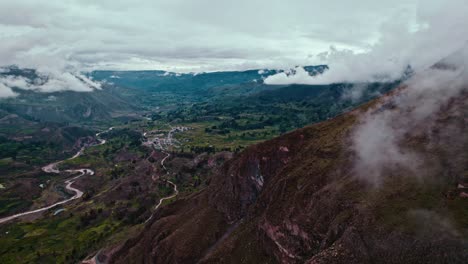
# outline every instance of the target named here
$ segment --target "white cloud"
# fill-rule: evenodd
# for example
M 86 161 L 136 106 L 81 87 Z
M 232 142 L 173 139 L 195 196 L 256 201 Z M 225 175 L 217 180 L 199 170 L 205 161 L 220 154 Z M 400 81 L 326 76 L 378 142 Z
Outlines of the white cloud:
M 280 85 L 289 84 L 293 83 L 304 84 L 304 81 L 306 81 L 312 78 L 306 70 L 302 67 L 295 67 L 294 69 L 286 70 L 285 71 L 265 78 L 264 83 L 270 85 Z
M 2 90 L 0 98 L 16 96 L 17 94 L 13 92 L 11 88 L 15 88 L 25 90 L 29 90 L 47 93 L 62 91 L 91 92 L 97 89 L 101 89 L 101 84 L 90 79 L 79 73 L 72 74 L 68 72 L 54 71 L 56 72 L 50 71 L 48 72 L 38 72 L 39 77 L 32 80 L 25 77 L 7 75 L 0 78 L 0 89 Z
M 421 2 L 415 9 L 416 16 L 412 16 L 410 12 L 404 12 L 388 17 L 386 22 L 381 24 L 379 31 L 380 36 L 377 42 L 369 46 L 363 51 L 359 51 L 347 49 L 340 49 L 332 47 L 329 51 L 316 56 L 317 61 L 326 62 L 331 69 L 320 75 L 311 77 L 298 69 L 297 76 L 281 74 L 267 78 L 265 83 L 274 84 L 299 83 L 304 84 L 325 84 L 343 82 L 387 81 L 399 79 L 408 65 L 417 71 L 423 70 L 465 45 L 468 39 L 468 19 L 465 15 L 468 11 L 468 2 L 463 0 L 431 0 Z
M 28 67 L 45 67 L 83 69 L 97 68 L 120 69 L 161 69 L 171 71 L 202 71 L 255 68 L 281 68 L 312 63 L 310 55 L 327 50 L 330 45 L 359 51 L 364 50 L 379 38 L 379 27 L 392 14 L 407 12 L 411 21 L 416 0 L 373 1 L 365 0 L 349 2 L 337 1 L 300 0 L 289 3 L 283 1 L 249 0 L 231 1 L 225 0 L 213 1 L 209 0 L 193 1 L 180 0 L 164 1 L 139 0 L 135 1 L 86 1 L 80 0 L 56 1 L 18 0 L 14 1 L 0 1 L 0 61 L 4 64 L 15 64 Z
M 364 95 L 368 88 L 368 84 L 364 83 L 356 83 L 349 89 L 345 90 L 341 97 L 344 100 L 350 100 L 354 102 L 358 102 L 362 97 Z M 376 96 L 382 95 L 379 92 L 375 92 L 371 95 Z
M 0 83 L 1 83 L 6 86 L 11 88 L 16 87 L 24 87 L 24 89 L 28 89 L 30 88 L 27 88 L 31 86 L 25 78 L 21 77 L 8 76 L 6 77 L 0 78 Z
M 423 156 L 412 148 L 406 145 L 405 140 L 408 136 L 419 132 L 429 134 L 429 142 L 425 143 L 426 147 L 432 144 L 441 144 L 438 139 L 430 137 L 430 132 L 435 120 L 434 116 L 444 107 L 448 105 L 451 99 L 459 97 L 460 93 L 465 89 L 468 82 L 468 47 L 451 55 L 444 61 L 445 67 L 428 69 L 417 74 L 405 83 L 405 88 L 399 91 L 396 95 L 384 98 L 383 102 L 367 112 L 361 119 L 361 123 L 355 128 L 352 138 L 352 147 L 356 155 L 356 169 L 357 175 L 374 184 L 379 185 L 383 180 L 383 170 L 403 168 L 414 171 L 416 175 L 424 175 L 421 167 L 424 163 Z M 444 129 L 451 139 L 463 138 L 458 130 L 445 126 Z
M 296 69 L 297 75 L 280 75 L 266 79 L 266 83 L 327 83 L 339 81 L 355 82 L 377 77 L 392 79 L 398 77 L 407 64 L 424 66 L 457 47 L 467 34 L 466 20 L 467 4 L 462 0 L 430 0 L 426 1 L 410 0 L 375 1 L 371 0 L 339 1 L 298 0 L 292 3 L 276 0 L 213 1 L 209 0 L 192 1 L 182 0 L 92 1 L 88 0 L 48 1 L 27 0 L 5 1 L 0 0 L 0 61 L 2 65 L 16 65 L 38 69 L 55 77 L 45 87 L 35 89 L 47 91 L 60 90 L 59 86 L 66 83 L 62 89 L 87 91 L 89 87 L 81 85 L 69 74 L 92 69 L 159 69 L 174 72 L 200 72 L 218 70 L 239 70 L 257 68 L 293 68 L 297 65 L 329 64 L 331 69 L 324 74 L 313 79 L 300 69 Z
M 11 88 L 7 86 L 0 82 L 0 98 L 4 98 L 13 97 L 17 96 L 17 94 L 13 92 Z

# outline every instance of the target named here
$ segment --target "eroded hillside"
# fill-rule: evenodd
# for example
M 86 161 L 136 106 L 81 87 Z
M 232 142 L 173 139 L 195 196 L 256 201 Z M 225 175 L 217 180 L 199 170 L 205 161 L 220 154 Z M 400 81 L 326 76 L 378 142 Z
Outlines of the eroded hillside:
M 407 98 L 425 98 L 427 90 L 411 90 L 406 87 L 348 113 L 327 121 L 304 128 L 249 148 L 227 163 L 212 179 L 209 187 L 189 197 L 185 197 L 158 211 L 140 235 L 115 248 L 113 254 L 102 254 L 100 258 L 117 263 L 267 263 L 403 263 L 463 263 L 468 256 L 466 236 L 468 224 L 468 203 L 466 188 L 468 182 L 466 116 L 468 112 L 468 97 L 464 85 L 431 105 L 432 109 L 419 116 L 420 107 L 402 103 Z M 369 153 L 378 160 L 376 155 L 385 155 L 388 161 L 372 167 L 365 164 Z M 382 147 L 381 152 L 368 152 L 359 145 L 367 140 L 373 146 Z M 372 125 L 383 128 L 363 139 L 358 136 Z M 384 132 L 380 138 L 384 145 L 372 141 Z M 385 118 L 385 124 L 371 122 Z M 411 101 L 419 104 L 426 101 Z M 407 126 L 402 131 L 399 126 Z

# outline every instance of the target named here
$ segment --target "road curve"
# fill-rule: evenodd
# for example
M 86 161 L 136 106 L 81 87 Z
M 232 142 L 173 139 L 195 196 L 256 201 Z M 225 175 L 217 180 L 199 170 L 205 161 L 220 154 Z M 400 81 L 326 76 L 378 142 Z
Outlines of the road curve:
M 62 204 L 64 204 L 76 199 L 82 197 L 83 193 L 81 190 L 71 187 L 71 186 L 74 182 L 76 180 L 84 175 L 88 174 L 92 175 L 94 173 L 90 170 L 75 170 L 81 172 L 81 174 L 73 178 L 66 181 L 65 180 L 66 185 L 66 189 L 75 193 L 75 195 L 65 200 L 55 203 L 51 205 L 34 210 L 29 211 L 13 215 L 8 217 L 2 218 L 0 220 L 0 224 L 23 216 L 41 212 L 48 210 Z
M 175 192 L 171 195 L 166 197 L 161 198 L 156 206 L 155 205 L 154 211 L 156 211 L 162 204 L 165 200 L 168 200 L 173 198 L 177 196 L 179 192 L 178 193 L 177 185 L 171 181 L 166 179 L 166 183 L 167 182 L 173 186 L 173 191 Z M 162 145 L 160 140 L 158 140 L 158 143 L 162 151 L 162 152 L 167 155 L 162 159 L 160 165 L 161 163 L 162 168 L 165 170 L 167 175 L 169 175 L 169 171 L 165 166 L 164 164 L 167 159 L 171 156 L 169 152 L 166 152 Z M 171 128 L 170 132 L 168 134 L 166 141 L 170 143 L 172 142 L 172 133 L 178 129 Z M 149 218 L 143 223 L 146 223 L 152 219 L 153 215 L 152 213 Z
M 46 211 L 59 205 L 61 205 L 82 197 L 84 193 L 80 190 L 76 188 L 72 187 L 73 183 L 79 178 L 85 175 L 94 175 L 94 171 L 89 169 L 85 169 L 81 169 L 71 170 L 66 170 L 66 172 L 72 173 L 80 172 L 80 175 L 74 177 L 65 181 L 66 186 L 65 187 L 67 190 L 72 192 L 75 194 L 70 198 L 66 199 L 48 206 L 33 210 L 28 211 L 10 216 L 2 218 L 0 218 L 0 224 L 4 223 L 23 216 L 37 213 L 41 212 Z M 55 173 L 57 174 L 61 172 L 56 166 L 64 161 L 59 161 L 47 165 L 42 168 L 43 171 L 47 173 Z M 96 146 L 101 145 L 106 143 L 106 140 L 98 138 L 103 133 L 112 130 L 112 127 L 107 130 L 96 134 L 96 136 L 99 141 L 99 143 L 91 146 Z M 82 147 L 76 154 L 67 160 L 71 160 L 76 158 L 80 156 L 84 151 L 87 147 Z
M 177 185 L 172 182 L 169 180 L 166 181 L 173 186 L 174 193 L 171 195 L 160 199 L 159 203 L 156 205 L 154 210 L 156 210 L 162 205 L 163 201 L 174 198 L 175 197 L 179 194 L 178 193 Z
M 176 184 L 169 180 L 165 180 L 167 182 L 173 186 L 173 191 L 175 192 L 171 195 L 166 197 L 161 198 L 158 203 L 155 207 L 155 211 L 160 207 L 165 200 L 171 199 L 177 196 L 179 192 Z M 166 150 L 161 143 L 161 141 L 158 137 L 158 144 L 160 148 L 160 149 L 166 156 L 162 159 L 160 163 L 162 167 L 166 172 L 166 174 L 169 174 L 169 170 L 166 168 L 164 164 L 167 159 L 171 156 L 170 153 L 165 151 Z M 92 258 L 82 261 L 82 263 L 87 264 L 100 264 L 99 257 L 101 253 L 102 249 L 101 248 Z M 167 136 L 166 141 L 172 143 L 172 133 L 178 129 L 176 128 L 171 128 L 171 129 Z M 145 224 L 150 220 L 151 220 L 153 216 L 154 211 L 147 220 L 145 220 L 144 224 Z M 154 142 L 150 142 L 149 147 L 150 145 L 153 149 L 155 144 Z M 146 139 L 147 133 L 148 132 L 144 132 L 143 135 Z M 155 180 L 154 176 L 152 179 Z M 167 142 L 165 145 L 166 145 L 167 148 Z

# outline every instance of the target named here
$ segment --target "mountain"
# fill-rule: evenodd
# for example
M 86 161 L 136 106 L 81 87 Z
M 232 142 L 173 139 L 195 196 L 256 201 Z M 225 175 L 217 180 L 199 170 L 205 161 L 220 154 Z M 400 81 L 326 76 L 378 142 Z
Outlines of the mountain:
M 68 122 L 72 123 L 102 121 L 110 121 L 113 117 L 123 115 L 130 113 L 138 108 L 133 105 L 118 94 L 113 87 L 104 85 L 103 89 L 97 89 L 87 92 L 67 91 L 39 92 L 34 89 L 20 89 L 13 87 L 14 92 L 18 94 L 16 97 L 0 99 L 0 110 L 20 116 L 27 119 L 46 122 Z M 27 83 L 40 85 L 48 82 L 48 77 L 41 76 L 34 69 L 23 69 L 15 67 L 10 67 L 0 72 L 0 78 L 10 78 L 23 80 Z M 86 86 L 85 80 L 81 80 Z
M 96 141 L 95 132 L 86 127 L 102 128 L 105 122 L 112 122 L 113 130 L 103 134 L 106 144 L 89 148 L 78 158 L 64 162 L 64 169 L 90 168 L 96 171 L 95 177 L 82 177 L 75 185 L 86 192 L 85 197 L 63 206 L 68 212 L 55 217 L 52 211 L 33 221 L 20 219 L 2 226 L 3 261 L 7 263 L 16 261 L 16 255 L 26 256 L 23 262 L 59 260 L 66 262 L 87 259 L 97 253 L 98 261 L 112 263 L 407 263 L 432 262 L 463 263 L 467 256 L 468 180 L 466 122 L 468 94 L 460 78 L 467 75 L 452 66 L 440 66 L 423 73 L 405 75 L 408 80 L 385 83 L 268 86 L 261 82 L 262 71 L 178 75 L 164 72 L 93 72 L 89 77 L 102 83 L 104 89 L 91 92 L 64 92 L 46 93 L 16 89 L 17 98 L 2 99 L 0 110 L 0 135 L 2 186 L 2 217 L 30 209 L 46 201 L 57 201 L 62 197 L 55 187 L 63 183 L 63 175 L 44 175 L 40 166 L 69 157 L 82 146 Z M 19 70 L 15 74 L 34 81 L 34 71 Z M 155 148 L 140 145 L 146 136 L 153 137 Z M 321 122 L 285 134 L 285 132 L 311 122 Z M 50 182 L 45 190 L 38 184 Z M 156 210 L 152 210 L 159 201 L 163 205 Z M 92 111 L 81 111 L 76 104 Z M 126 122 L 125 117 L 139 119 Z M 368 101 L 386 92 L 383 97 Z M 46 230 L 37 235 L 34 230 Z
M 204 126 L 205 130 L 213 135 L 224 135 L 232 141 L 236 137 L 244 140 L 249 137 L 266 139 L 308 124 L 328 119 L 370 100 L 398 86 L 401 80 L 388 83 L 341 83 L 326 85 L 268 85 L 264 83 L 264 78 L 283 71 L 262 69 L 257 70 L 225 72 L 193 73 L 183 74 L 160 71 L 96 71 L 91 73 L 92 79 L 107 83 L 117 89 L 121 95 L 134 104 L 142 107 L 150 113 L 153 120 L 193 125 L 193 123 Z M 310 75 L 320 74 L 329 68 L 325 65 L 305 66 Z M 294 69 L 287 72 L 292 75 Z
M 207 188 L 179 199 L 157 211 L 141 233 L 118 246 L 101 252 L 99 258 L 114 263 L 370 263 L 465 263 L 468 256 L 468 201 L 466 188 L 468 181 L 468 142 L 465 117 L 468 113 L 468 93 L 464 87 L 445 100 L 430 104 L 418 104 L 405 107 L 403 101 L 428 99 L 427 89 L 410 89 L 405 85 L 383 97 L 361 106 L 352 111 L 329 120 L 303 128 L 248 148 L 226 163 L 211 179 Z M 419 106 L 435 105 L 432 112 L 425 108 L 424 116 Z M 364 158 L 373 158 L 372 166 L 365 162 Z
M 238 71 L 223 71 L 213 72 L 191 73 L 178 73 L 154 70 L 156 71 L 95 71 L 90 74 L 95 80 L 103 81 L 104 80 L 111 82 L 119 86 L 141 89 L 168 90 L 172 91 L 176 90 L 203 92 L 218 87 L 237 85 L 247 83 L 257 83 L 261 84 L 264 78 L 284 71 L 285 70 L 265 69 L 254 69 L 256 70 Z M 311 76 L 320 74 L 327 70 L 329 66 L 323 65 L 303 67 Z
M 109 82 L 120 87 L 130 88 L 136 93 L 166 92 L 174 94 L 179 94 L 189 98 L 195 98 L 198 100 L 205 100 L 214 97 L 238 96 L 257 92 L 260 90 L 267 90 L 272 88 L 262 83 L 266 77 L 285 71 L 281 70 L 259 69 L 261 70 L 233 71 L 205 72 L 199 73 L 179 73 L 160 71 L 94 71 L 89 75 L 96 80 Z M 305 69 L 312 75 L 320 74 L 329 68 L 325 65 L 318 65 L 316 66 L 306 66 Z
M 89 79 L 101 84 L 102 88 L 86 92 L 67 91 L 41 92 L 36 89 L 13 89 L 19 96 L 0 99 L 0 110 L 31 120 L 47 122 L 55 122 L 95 124 L 101 122 L 110 122 L 117 117 L 123 121 L 140 117 L 147 112 L 167 112 L 173 111 L 172 115 L 180 116 L 179 112 L 185 112 L 182 118 L 186 120 L 201 117 L 200 110 L 208 105 L 208 112 L 216 111 L 210 115 L 229 116 L 234 112 L 242 113 L 237 110 L 253 107 L 254 114 L 273 115 L 281 115 L 281 111 L 286 111 L 283 116 L 296 116 L 293 121 L 284 126 L 288 130 L 340 114 L 344 110 L 371 99 L 396 87 L 399 81 L 393 83 L 312 85 L 267 85 L 262 81 L 267 77 L 284 70 L 257 70 L 182 74 L 160 71 L 94 71 L 86 75 Z M 48 78 L 38 74 L 35 70 L 11 67 L 0 73 L 0 78 L 20 78 L 31 84 L 48 82 Z M 320 74 L 329 68 L 325 65 L 303 67 L 312 75 Z M 89 85 L 82 80 L 83 84 Z
M 85 76 L 102 84 L 102 89 L 93 89 L 87 92 L 65 91 L 40 92 L 35 89 L 20 89 L 13 87 L 13 91 L 19 96 L 0 99 L 0 109 L 27 119 L 49 122 L 65 122 L 76 123 L 109 122 L 115 117 L 135 116 L 136 111 L 140 113 L 144 110 L 152 110 L 156 107 L 166 107 L 176 108 L 182 104 L 189 105 L 195 102 L 206 101 L 212 98 L 224 98 L 230 96 L 239 96 L 277 88 L 269 86 L 263 84 L 263 79 L 268 76 L 283 71 L 281 70 L 251 70 L 247 71 L 216 72 L 193 74 L 183 74 L 160 71 L 94 71 Z M 0 78 L 19 78 L 29 84 L 46 84 L 49 80 L 47 76 L 43 76 L 33 69 L 25 69 L 12 66 L 0 70 Z M 328 68 L 324 65 L 306 67 L 311 75 L 320 74 Z M 86 86 L 90 85 L 79 76 L 74 76 Z

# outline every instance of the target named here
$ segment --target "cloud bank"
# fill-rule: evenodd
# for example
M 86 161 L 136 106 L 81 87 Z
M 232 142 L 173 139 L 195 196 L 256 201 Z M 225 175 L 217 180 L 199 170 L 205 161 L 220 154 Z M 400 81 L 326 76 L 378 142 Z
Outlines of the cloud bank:
M 80 72 L 97 69 L 122 70 L 136 70 L 155 69 L 176 72 L 196 72 L 226 70 L 241 70 L 257 68 L 289 68 L 298 65 L 314 65 L 316 55 L 327 50 L 330 45 L 356 52 L 364 51 L 379 39 L 382 25 L 392 16 L 405 12 L 407 21 L 414 21 L 416 0 L 403 0 L 385 1 L 361 0 L 356 2 L 305 0 L 296 0 L 293 4 L 277 0 L 270 1 L 264 0 L 215 1 L 207 0 L 194 1 L 180 0 L 93 1 L 87 0 L 53 1 L 18 0 L 14 1 L 0 1 L 0 66 L 15 65 L 24 68 L 34 68 L 51 79 L 43 88 L 30 84 L 20 88 L 29 90 L 46 91 L 69 90 L 79 91 L 88 90 L 73 78 Z M 4 79 L 1 89 L 2 97 L 15 95 Z
M 356 155 L 356 171 L 358 176 L 377 186 L 382 184 L 384 172 L 390 169 L 406 169 L 413 171 L 415 175 L 424 175 L 423 165 L 427 166 L 423 157 L 412 147 L 407 145 L 406 139 L 410 136 L 420 133 L 430 137 L 424 146 L 443 145 L 455 151 L 456 147 L 452 145 L 456 140 L 464 138 L 462 135 L 467 132 L 463 128 L 451 127 L 444 125 L 442 136 L 445 132 L 446 142 L 442 142 L 439 136 L 431 137 L 431 132 L 434 127 L 436 116 L 441 110 L 448 106 L 453 98 L 459 98 L 461 93 L 468 87 L 468 46 L 447 57 L 434 67 L 421 71 L 405 82 L 405 88 L 400 90 L 394 95 L 383 98 L 381 102 L 362 116 L 360 124 L 355 128 L 352 138 L 352 148 Z M 450 170 L 447 166 L 446 170 Z
M 63 91 L 90 92 L 101 88 L 101 84 L 92 80 L 85 76 L 79 73 L 75 73 L 56 71 L 54 72 L 51 71 L 47 72 L 38 72 L 38 76 L 34 79 L 30 79 L 23 76 L 7 75 L 0 75 L 0 98 L 16 97 L 19 93 L 14 92 L 13 88 L 24 90 L 28 90 L 47 93 Z
M 305 84 L 325 84 L 347 82 L 351 83 L 362 82 L 392 81 L 401 77 L 409 65 L 416 71 L 421 71 L 464 46 L 468 39 L 468 27 L 464 26 L 468 23 L 466 15 L 468 11 L 468 2 L 463 0 L 453 0 L 449 1 L 437 0 L 421 1 L 415 7 L 414 17 L 410 12 L 402 12 L 387 18 L 388 20 L 380 25 L 378 42 L 368 46 L 363 52 L 349 49 L 341 49 L 333 47 L 328 51 L 317 55 L 316 59 L 328 65 L 330 69 L 321 75 L 311 77 L 302 70 L 297 69 L 297 74 L 290 75 L 280 74 L 267 78 L 264 83 L 271 84 L 288 84 L 292 83 Z
M 0 66 L 13 64 L 21 67 L 38 69 L 42 73 L 59 77 L 56 83 L 44 90 L 55 90 L 59 83 L 69 79 L 71 86 L 77 86 L 76 81 L 68 75 L 95 69 L 128 70 L 159 69 L 174 72 L 197 72 L 223 70 L 242 70 L 256 68 L 284 69 L 302 65 L 329 64 L 330 70 L 313 79 L 298 67 L 292 75 L 281 74 L 267 78 L 265 82 L 269 84 L 303 83 L 308 84 L 319 84 L 335 82 L 355 82 L 393 79 L 398 78 L 409 64 L 414 68 L 423 68 L 430 63 L 460 46 L 467 31 L 465 14 L 468 10 L 466 1 L 458 0 L 447 1 L 443 0 L 402 0 L 384 1 L 362 0 L 350 2 L 334 0 L 325 2 L 316 0 L 296 0 L 293 4 L 278 0 L 200 1 L 175 0 L 99 1 L 81 0 L 59 1 L 16 0 L 0 2 Z M 11 91 L 2 88 L 2 94 L 11 95 Z M 85 88 L 67 88 L 62 89 L 80 90 Z
M 408 14 L 407 20 L 413 20 L 416 0 L 373 1 L 367 0 L 348 2 L 338 1 L 298 0 L 292 3 L 276 0 L 271 1 L 263 0 L 216 1 L 206 0 L 195 1 L 179 0 L 94 1 L 86 0 L 54 1 L 18 0 L 0 2 L 0 62 L 7 65 L 14 64 L 24 67 L 39 68 L 120 69 L 158 69 L 176 72 L 192 72 L 220 70 L 238 70 L 256 68 L 281 68 L 313 64 L 312 55 L 326 51 L 330 45 L 355 51 L 362 51 L 375 42 L 381 33 L 381 26 L 391 16 L 404 12 Z

